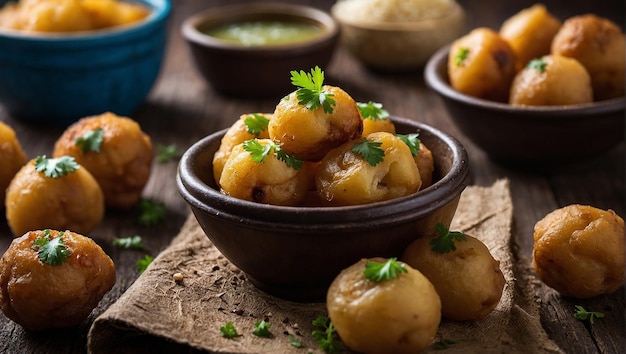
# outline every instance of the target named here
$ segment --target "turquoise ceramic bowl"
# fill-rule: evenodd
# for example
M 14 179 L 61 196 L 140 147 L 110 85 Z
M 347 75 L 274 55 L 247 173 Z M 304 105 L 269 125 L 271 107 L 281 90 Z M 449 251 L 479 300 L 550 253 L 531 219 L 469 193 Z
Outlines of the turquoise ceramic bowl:
M 104 30 L 66 34 L 27 34 L 17 31 L 0 31 L 0 104 L 16 119 L 41 124 L 66 126 L 83 117 L 109 111 L 121 115 L 129 115 L 146 98 L 158 76 L 163 58 L 166 41 L 166 22 L 171 10 L 170 0 L 138 0 L 151 8 L 152 12 L 146 20 L 132 25 Z M 8 0 L 0 0 L 1 6 Z

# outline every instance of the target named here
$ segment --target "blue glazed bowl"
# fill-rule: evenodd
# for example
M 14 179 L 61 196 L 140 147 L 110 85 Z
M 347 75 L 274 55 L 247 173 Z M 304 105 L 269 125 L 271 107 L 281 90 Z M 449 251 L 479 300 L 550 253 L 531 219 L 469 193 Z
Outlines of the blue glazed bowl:
M 166 41 L 166 23 L 171 10 L 170 0 L 137 0 L 150 7 L 152 12 L 147 19 L 131 25 L 96 31 L 69 33 L 29 34 L 18 31 L 0 30 L 0 102 L 12 117 L 24 121 L 49 125 L 66 126 L 83 117 L 110 111 L 119 115 L 129 115 L 147 96 L 158 76 L 163 58 Z M 4 5 L 8 0 L 0 0 L 0 5 Z

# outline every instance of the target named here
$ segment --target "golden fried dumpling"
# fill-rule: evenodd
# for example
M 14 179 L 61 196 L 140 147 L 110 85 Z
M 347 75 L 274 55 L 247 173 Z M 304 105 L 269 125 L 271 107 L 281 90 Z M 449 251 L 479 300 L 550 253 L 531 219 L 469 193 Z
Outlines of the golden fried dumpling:
M 0 121 L 0 166 L 2 166 L 0 169 L 0 201 L 3 207 L 6 194 L 6 190 L 11 180 L 21 167 L 27 162 L 27 158 L 13 129 L 8 125 Z

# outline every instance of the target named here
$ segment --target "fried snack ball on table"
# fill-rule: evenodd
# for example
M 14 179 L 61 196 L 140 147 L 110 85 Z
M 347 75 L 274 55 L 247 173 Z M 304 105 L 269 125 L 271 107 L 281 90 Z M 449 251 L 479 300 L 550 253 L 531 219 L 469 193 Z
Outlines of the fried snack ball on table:
M 0 308 L 6 316 L 28 330 L 34 331 L 73 326 L 85 320 L 101 299 L 115 284 L 116 276 L 114 263 L 92 239 L 68 230 L 63 232 L 47 229 L 30 231 L 12 241 L 9 247 L 0 260 Z
M 226 161 L 230 155 L 233 147 L 248 140 L 256 138 L 263 139 L 269 138 L 267 126 L 272 115 L 265 113 L 253 113 L 251 114 L 243 114 L 226 132 L 222 139 L 219 147 L 214 155 L 213 164 L 213 172 L 215 183 L 219 182 L 222 171 Z
M 402 255 L 401 260 L 421 272 L 431 281 L 440 297 L 442 316 L 454 320 L 479 320 L 484 318 L 492 312 L 499 303 L 505 283 L 505 278 L 499 266 L 499 261 L 495 260 L 484 243 L 475 237 L 468 235 L 464 235 L 464 241 L 454 241 L 454 249 L 450 248 L 444 249 L 431 246 L 432 237 L 421 237 L 410 244 Z M 439 237 L 447 235 L 448 231 L 439 224 Z
M 493 30 L 485 27 L 480 27 L 453 42 L 450 48 L 447 67 L 451 86 L 458 91 L 465 94 L 480 98 L 502 102 L 507 102 L 511 82 L 515 74 L 515 54 L 510 45 Z
M 31 160 L 21 168 L 12 180 L 7 190 L 5 204 L 7 221 L 15 237 L 21 235 L 28 231 L 47 228 L 63 230 L 67 229 L 83 234 L 91 232 L 103 219 L 105 207 L 103 194 L 97 182 L 88 170 L 75 163 L 73 157 L 65 156 L 53 159 L 40 156 Z
M 584 66 L 574 59 L 558 55 L 547 55 L 540 58 L 532 60 L 529 65 L 517 74 L 511 86 L 509 103 L 513 105 L 539 106 L 558 105 L 571 105 L 589 103 L 593 102 L 593 94 L 590 77 Z
M 625 93 L 625 75 L 626 55 L 625 38 L 624 34 L 616 24 L 607 19 L 591 14 L 570 17 L 565 21 L 553 40 L 551 48 L 552 54 L 558 54 L 576 59 L 586 68 L 591 78 L 594 95 L 594 100 L 598 101 L 618 97 L 623 97 Z
M 56 142 L 54 147 L 53 156 L 57 157 L 67 155 L 72 156 L 94 176 L 104 193 L 106 206 L 123 209 L 129 208 L 136 204 L 150 176 L 153 156 L 153 149 L 150 137 L 142 131 L 138 123 L 129 118 L 119 116 L 109 112 L 100 115 L 83 118 L 66 129 Z
M 397 198 L 417 192 L 421 185 L 420 174 L 411 152 L 407 144 L 391 133 L 383 132 L 371 133 L 368 137 L 351 141 L 329 152 L 320 163 L 315 178 L 317 190 L 321 199 L 333 206 L 350 205 L 356 205 Z M 355 150 L 359 147 L 364 148 L 373 144 L 380 144 L 376 149 L 383 153 L 382 160 L 374 164 L 366 159 L 363 155 Z
M 407 353 L 414 354 L 428 347 L 434 340 L 441 318 L 441 302 L 433 285 L 422 273 L 403 263 L 391 259 L 374 258 L 363 259 L 340 272 L 328 289 L 326 302 L 329 317 L 342 341 L 352 350 L 365 353 Z M 389 261 L 392 267 L 402 267 L 404 271 L 397 270 L 397 276 L 374 280 L 366 276 L 365 272 L 368 265 L 385 264 Z
M 523 69 L 527 64 L 531 60 L 545 55 L 550 54 L 552 40 L 559 30 L 561 26 L 561 21 L 548 12 L 546 8 L 543 4 L 536 4 L 528 8 L 522 10 L 505 21 L 503 23 L 499 31 L 499 35 L 508 42 L 515 53 L 516 59 L 516 71 Z
M 15 175 L 23 165 L 27 163 L 27 158 L 16 135 L 14 130 L 8 125 L 0 121 L 0 166 L 2 166 L 0 169 L 0 199 L 3 208 L 6 194 L 6 189 Z
M 253 139 L 235 146 L 232 150 L 231 154 L 225 164 L 219 183 L 222 193 L 240 199 L 266 204 L 293 206 L 301 204 L 308 195 L 310 177 L 306 170 L 308 165 L 303 163 L 299 169 L 290 166 L 276 156 L 276 146 L 271 147 L 274 143 L 268 139 Z M 257 151 L 261 149 L 269 147 L 269 153 L 260 161 L 255 161 L 254 155 L 245 148 L 249 144 L 253 144 L 258 147 Z
M 586 205 L 572 204 L 549 213 L 535 224 L 534 231 L 533 266 L 539 278 L 547 285 L 565 296 L 577 298 L 588 298 L 613 292 L 624 284 L 624 268 L 625 264 L 624 245 L 624 220 L 612 210 L 604 210 Z

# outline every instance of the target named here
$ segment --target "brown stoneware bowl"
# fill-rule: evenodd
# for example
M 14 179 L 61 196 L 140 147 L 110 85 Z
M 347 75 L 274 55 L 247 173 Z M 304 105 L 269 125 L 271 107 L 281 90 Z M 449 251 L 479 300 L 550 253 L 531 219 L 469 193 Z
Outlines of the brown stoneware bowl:
M 207 9 L 188 18 L 182 24 L 181 31 L 189 46 L 197 69 L 214 89 L 224 94 L 250 98 L 283 96 L 291 92 L 293 87 L 287 74 L 292 70 L 309 70 L 317 65 L 325 69 L 331 59 L 339 37 L 339 26 L 329 14 L 316 8 L 299 5 L 275 3 L 252 3 L 243 5 L 232 5 Z M 246 45 L 225 41 L 204 33 L 219 26 L 240 22 L 279 22 L 310 24 L 319 29 L 318 34 L 312 38 L 289 44 Z
M 624 139 L 624 130 L 626 98 L 620 98 L 580 105 L 564 106 L 515 106 L 472 97 L 454 90 L 449 83 L 447 72 L 447 65 L 449 45 L 438 51 L 429 61 L 425 69 L 424 76 L 426 82 L 442 99 L 452 119 L 465 136 L 488 154 L 492 159 L 508 164 L 528 165 L 533 164 L 550 164 L 572 162 L 597 155 L 613 147 Z
M 415 194 L 397 199 L 358 206 L 336 207 L 289 207 L 259 204 L 230 197 L 220 193 L 213 178 L 211 161 L 226 130 L 214 133 L 198 141 L 183 154 L 178 167 L 177 186 L 207 236 L 226 258 L 243 271 L 256 287 L 281 298 L 300 301 L 323 300 L 331 282 L 340 271 L 364 257 L 399 257 L 411 242 L 422 235 L 433 235 L 435 223 L 441 223 L 449 227 L 461 194 L 470 179 L 467 152 L 455 138 L 430 126 L 404 119 L 394 118 L 398 133 L 419 133 L 419 138 L 433 152 L 435 164 L 433 184 Z

